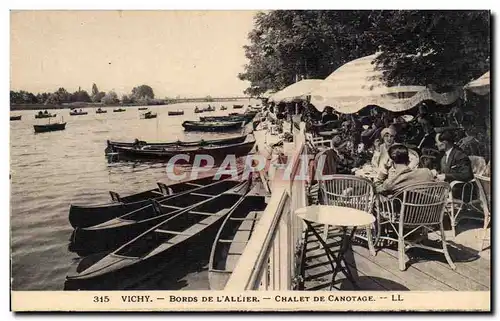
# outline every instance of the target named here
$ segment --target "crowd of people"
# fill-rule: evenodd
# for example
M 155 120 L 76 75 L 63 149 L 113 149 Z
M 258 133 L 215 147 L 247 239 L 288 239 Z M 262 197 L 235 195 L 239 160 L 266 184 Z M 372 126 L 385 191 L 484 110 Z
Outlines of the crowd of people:
M 408 185 L 421 182 L 442 181 L 469 181 L 478 173 L 489 176 L 490 160 L 490 142 L 484 126 L 479 125 L 474 119 L 468 119 L 457 105 L 445 112 L 431 112 L 425 103 L 419 105 L 414 115 L 410 113 L 403 115 L 390 112 L 376 107 L 366 108 L 364 113 L 346 114 L 336 113 L 333 108 L 327 106 L 321 114 L 310 104 L 304 103 L 299 111 L 306 124 L 306 130 L 316 136 L 322 136 L 331 142 L 329 151 L 314 151 L 318 154 L 327 155 L 329 167 L 326 174 L 354 174 L 358 168 L 369 165 L 378 174 L 374 181 L 376 191 L 382 194 L 393 194 Z M 272 106 L 270 110 L 275 112 L 279 119 L 286 119 L 291 109 Z
M 421 105 L 416 116 L 408 115 L 398 115 L 385 111 L 380 112 L 374 108 L 367 117 L 355 114 L 347 115 L 335 115 L 332 108 L 326 108 L 317 124 L 314 118 L 310 118 L 310 128 L 319 135 L 327 128 L 332 130 L 326 134 L 332 134 L 331 147 L 339 157 L 338 173 L 350 174 L 356 171 L 356 169 L 367 164 L 378 173 L 374 183 L 378 192 L 384 194 L 393 194 L 411 184 L 429 181 L 459 181 L 466 182 L 472 179 L 475 173 L 489 175 L 490 160 L 489 143 L 485 138 L 485 134 L 475 122 L 467 121 L 459 108 L 453 107 L 448 113 L 434 114 L 429 112 L 425 105 Z

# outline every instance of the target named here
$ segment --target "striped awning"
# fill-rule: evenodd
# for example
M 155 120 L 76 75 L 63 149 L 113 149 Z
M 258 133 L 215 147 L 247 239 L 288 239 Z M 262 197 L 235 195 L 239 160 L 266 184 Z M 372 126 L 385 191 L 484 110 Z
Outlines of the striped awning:
M 311 102 L 318 110 L 323 111 L 325 107 L 330 106 L 339 112 L 348 114 L 356 112 L 369 105 L 376 105 L 391 111 L 398 112 L 409 110 L 425 100 L 432 100 L 437 102 L 438 104 L 447 105 L 452 103 L 458 99 L 460 95 L 459 91 L 441 94 L 431 90 L 423 86 L 397 86 L 389 87 L 384 84 L 382 80 L 382 71 L 375 68 L 374 60 L 378 54 L 375 54 L 354 60 L 340 67 L 327 77 L 311 94 Z
M 269 101 L 277 103 L 283 102 L 287 103 L 305 100 L 310 95 L 312 91 L 318 87 L 318 85 L 324 80 L 318 79 L 305 79 L 288 86 L 272 95 L 269 99 Z
M 265 93 L 260 96 L 262 98 L 267 99 L 271 98 L 269 97 L 272 96 L 275 92 L 271 90 L 267 90 Z
M 465 89 L 469 90 L 479 95 L 486 95 L 490 93 L 490 70 L 483 75 L 477 79 L 471 82 L 465 86 Z

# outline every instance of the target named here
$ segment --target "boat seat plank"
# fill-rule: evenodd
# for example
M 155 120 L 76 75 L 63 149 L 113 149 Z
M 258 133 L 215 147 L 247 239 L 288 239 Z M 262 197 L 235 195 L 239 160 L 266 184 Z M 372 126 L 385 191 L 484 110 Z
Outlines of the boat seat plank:
M 193 183 L 191 183 L 187 182 L 189 183 L 185 183 L 186 185 L 198 187 L 202 187 L 204 185 Z
M 177 209 L 185 209 L 184 207 L 180 207 L 171 205 L 167 205 L 159 204 L 163 207 Z
M 230 244 L 237 243 L 241 243 L 246 244 L 249 242 L 247 241 L 238 241 L 226 239 L 219 239 L 219 242 L 224 243 L 232 243 Z
M 203 215 L 210 216 L 217 215 L 217 213 L 202 212 L 200 211 L 190 211 L 187 213 L 192 214 Z
M 234 217 L 230 218 L 230 220 L 237 221 L 255 221 L 259 219 L 257 218 L 232 218 Z
M 213 195 L 201 193 L 191 192 L 193 193 L 189 193 L 192 195 L 205 197 L 209 197 L 211 198 L 215 196 Z
M 172 231 L 168 230 L 156 229 L 155 232 L 163 233 L 167 234 L 178 235 L 182 235 L 189 236 L 192 234 L 183 233 L 185 232 Z

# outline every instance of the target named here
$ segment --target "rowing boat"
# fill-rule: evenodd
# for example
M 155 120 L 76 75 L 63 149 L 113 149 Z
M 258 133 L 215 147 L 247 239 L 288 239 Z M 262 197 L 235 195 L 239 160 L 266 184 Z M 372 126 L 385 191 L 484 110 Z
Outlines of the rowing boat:
M 182 125 L 185 131 L 198 131 L 221 132 L 237 130 L 243 129 L 245 122 L 243 121 L 229 121 L 213 122 L 191 121 L 183 121 Z
M 39 133 L 55 131 L 60 131 L 65 129 L 66 124 L 65 122 L 63 123 L 56 123 L 40 125 L 34 125 L 33 124 L 35 133 Z
M 184 111 L 182 110 L 178 110 L 176 111 L 168 111 L 168 116 L 171 116 L 184 115 Z
M 143 207 L 149 204 L 149 200 L 153 199 L 157 201 L 161 201 L 174 195 L 192 190 L 209 184 L 215 181 L 213 176 L 209 176 L 203 178 L 166 185 L 162 183 L 158 183 L 158 188 L 153 189 L 138 193 L 122 197 L 117 192 L 109 191 L 113 202 L 109 203 L 92 205 L 83 205 L 71 204 L 69 212 L 69 222 L 73 228 L 81 228 L 96 225 L 107 221 Z M 221 180 L 226 179 L 228 176 L 222 176 Z
M 100 224 L 84 228 L 78 228 L 74 230 L 71 236 L 69 250 L 82 256 L 104 251 L 108 251 L 113 250 L 132 239 L 143 232 L 174 215 L 208 200 L 236 187 L 240 182 L 233 180 L 222 180 L 203 187 L 197 188 L 193 190 L 175 195 L 162 201 L 150 200 L 148 205 L 136 210 Z
M 244 251 L 249 240 L 260 217 L 267 205 L 265 199 L 257 190 L 253 190 L 244 197 L 244 199 L 228 214 L 218 232 L 212 247 L 209 263 L 208 274 L 210 289 L 215 290 L 223 290 L 233 271 L 237 264 L 240 257 Z
M 233 109 L 240 109 L 244 107 L 244 105 L 235 105 L 237 104 L 233 105 Z
M 115 146 L 114 150 L 119 154 L 130 159 L 159 159 L 168 160 L 177 155 L 181 154 L 189 156 L 188 162 L 195 160 L 190 156 L 199 155 L 209 155 L 216 159 L 220 159 L 230 154 L 236 157 L 248 155 L 248 153 L 252 150 L 255 143 L 255 139 L 252 134 L 245 142 L 235 144 L 215 145 L 217 144 L 210 145 L 189 147 L 151 146 L 147 145 L 140 148 Z
M 125 142 L 107 141 L 106 153 L 115 152 L 114 147 L 120 146 L 121 147 L 128 147 L 153 146 L 176 147 L 193 147 L 211 145 L 224 145 L 241 143 L 245 141 L 247 136 L 245 135 L 235 137 L 211 140 L 203 140 L 187 142 L 186 141 L 166 142 L 155 142 L 151 143 L 149 142 L 136 140 L 136 142 L 130 142 L 132 143 Z
M 108 254 L 96 256 L 93 261 L 83 260 L 77 268 L 76 273 L 67 275 L 67 282 L 83 282 L 82 286 L 87 282 L 99 282 L 112 274 L 115 279 L 130 276 L 130 269 L 142 264 L 165 261 L 165 256 L 171 254 L 177 257 L 186 255 L 185 251 L 205 245 L 203 239 L 218 229 L 226 216 L 243 200 L 251 182 L 247 180 L 239 184 L 233 189 L 202 202 L 194 207 L 189 208 L 176 214 L 155 226 Z M 76 283 L 70 285 L 65 283 L 65 287 L 78 288 Z
M 232 122 L 240 122 L 244 121 L 246 123 L 245 124 L 251 121 L 255 116 L 256 115 L 246 114 L 248 115 L 242 114 L 237 114 L 239 115 L 227 116 L 212 116 L 200 117 L 200 121 L 203 122 Z
M 19 116 L 10 116 L 10 121 L 14 121 L 21 120 L 22 115 L 17 115 Z
M 70 111 L 69 114 L 71 116 L 83 115 L 87 115 L 89 113 L 85 111 L 80 111 L 74 110 L 76 111 Z

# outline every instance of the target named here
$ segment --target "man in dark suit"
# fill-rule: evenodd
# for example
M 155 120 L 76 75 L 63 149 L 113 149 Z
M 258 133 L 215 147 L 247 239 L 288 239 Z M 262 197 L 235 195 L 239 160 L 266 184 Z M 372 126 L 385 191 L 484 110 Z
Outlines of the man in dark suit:
M 400 191 L 410 185 L 419 183 L 432 182 L 435 180 L 436 172 L 432 171 L 427 168 L 417 168 L 412 170 L 408 166 L 410 162 L 409 151 L 405 145 L 399 144 L 394 144 L 387 150 L 393 167 L 395 171 L 393 172 L 389 171 L 389 177 L 381 184 L 376 186 L 376 191 L 383 195 L 394 194 Z
M 470 180 L 474 177 L 469 157 L 458 147 L 455 145 L 453 132 L 449 131 L 445 131 L 436 136 L 436 145 L 439 151 L 446 153 L 441 160 L 441 174 L 437 178 L 442 181 L 450 182 L 455 181 L 461 181 L 466 182 Z

